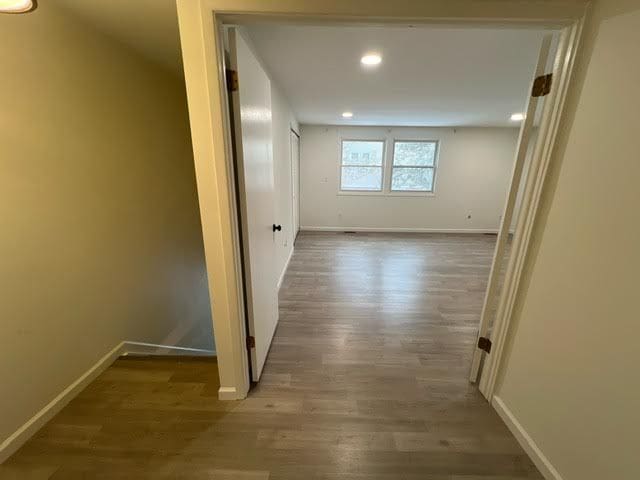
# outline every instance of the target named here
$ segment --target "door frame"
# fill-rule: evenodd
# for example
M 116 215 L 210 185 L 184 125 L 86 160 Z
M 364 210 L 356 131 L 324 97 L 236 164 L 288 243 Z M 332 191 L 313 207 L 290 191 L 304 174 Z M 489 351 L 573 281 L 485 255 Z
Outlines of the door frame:
M 531 94 L 528 98 L 525 110 L 525 117 L 521 124 L 515 155 L 515 160 L 512 171 L 510 186 L 508 191 L 499 229 L 493 259 L 486 290 L 479 324 L 478 339 L 474 347 L 469 379 L 473 383 L 477 382 L 481 372 L 481 363 L 486 356 L 484 350 L 479 347 L 481 338 L 487 338 L 489 330 L 492 313 L 500 300 L 503 289 L 499 289 L 499 283 L 509 235 L 511 234 L 512 224 L 516 201 L 521 185 L 523 198 L 527 195 L 522 180 L 526 161 L 540 99 L 549 99 L 550 96 L 536 97 Z M 532 80 L 548 73 L 546 69 L 551 51 L 552 34 L 544 36 L 539 52 L 536 69 Z M 563 32 L 559 40 L 557 50 L 552 67 L 554 76 L 557 75 L 558 65 L 557 59 L 561 58 L 567 46 L 567 35 Z M 521 232 L 513 232 L 514 237 L 520 236 Z
M 512 307 L 529 242 L 532 224 L 537 212 L 541 188 L 560 122 L 560 116 L 576 54 L 582 25 L 588 3 L 562 0 L 511 2 L 496 0 L 426 0 L 422 2 L 388 2 L 384 0 L 343 0 L 336 2 L 313 0 L 294 2 L 287 0 L 176 0 L 202 226 L 220 381 L 219 398 L 223 400 L 245 399 L 250 386 L 247 355 L 245 318 L 231 140 L 232 131 L 230 123 L 224 63 L 223 24 L 241 24 L 261 22 L 285 22 L 321 25 L 431 25 L 522 28 L 546 28 L 561 29 L 574 40 L 563 63 L 561 77 L 554 87 L 557 91 L 543 115 L 550 127 L 540 132 L 532 161 L 540 157 L 540 167 L 531 175 L 526 187 L 534 194 L 522 204 L 519 225 L 526 237 L 518 249 L 517 268 L 510 269 L 503 290 L 508 293 Z M 488 366 L 492 375 L 484 375 L 487 398 L 491 401 L 509 322 L 511 310 L 505 307 L 497 319 L 495 330 L 500 332 L 494 343 Z
M 493 402 L 508 333 L 534 225 L 537 214 L 544 181 L 551 159 L 556 136 L 561 124 L 561 116 L 567 95 L 572 71 L 581 36 L 584 21 L 582 19 L 562 31 L 558 49 L 559 53 L 554 60 L 554 76 L 551 90 L 543 105 L 542 115 L 522 195 L 519 213 L 514 234 L 514 239 L 501 292 L 489 300 L 498 303 L 493 329 L 491 354 L 485 356 L 485 366 L 480 377 L 479 388 L 481 392 L 489 401 Z M 504 250 L 495 254 L 504 254 Z
M 289 140 L 290 148 L 290 156 L 291 178 L 292 183 L 291 188 L 292 196 L 292 249 L 299 232 L 300 222 L 300 144 L 301 138 L 299 133 L 292 127 L 290 127 L 290 136 Z M 295 171 L 297 174 L 297 178 L 294 174 L 293 147 L 292 143 L 293 139 L 292 135 L 297 138 L 297 163 L 295 166 Z M 297 190 L 297 195 L 294 202 L 293 200 L 293 195 Z

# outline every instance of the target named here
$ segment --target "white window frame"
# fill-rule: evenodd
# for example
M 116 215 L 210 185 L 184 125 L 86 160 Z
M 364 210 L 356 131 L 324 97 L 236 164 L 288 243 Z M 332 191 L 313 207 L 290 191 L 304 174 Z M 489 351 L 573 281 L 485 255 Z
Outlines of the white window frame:
M 386 183 L 386 172 L 387 140 L 383 138 L 342 138 L 340 144 L 339 160 L 338 162 L 339 174 L 338 193 L 342 195 L 382 195 L 385 193 Z M 342 160 L 344 142 L 377 142 L 382 143 L 382 156 L 380 165 L 343 165 Z M 380 168 L 381 172 L 381 181 L 379 189 L 342 189 L 342 176 L 344 167 L 357 167 Z
M 340 139 L 337 167 L 338 184 L 337 193 L 338 196 L 377 196 L 400 197 L 435 197 L 436 182 L 440 149 L 440 140 L 429 138 L 420 139 L 410 138 L 383 138 L 379 137 L 363 138 L 344 137 Z M 391 190 L 393 162 L 394 151 L 396 142 L 421 142 L 436 143 L 436 149 L 434 167 L 416 167 L 419 168 L 434 168 L 434 174 L 432 190 L 428 191 L 416 190 Z M 383 142 L 382 185 L 381 190 L 342 190 L 342 171 L 343 170 L 342 159 L 343 143 L 346 141 Z M 387 148 L 391 144 L 393 148 Z
M 435 194 L 436 183 L 440 148 L 440 141 L 431 139 L 412 139 L 394 138 L 389 161 L 390 166 L 389 171 L 388 191 L 390 195 L 406 195 L 413 196 L 418 195 L 431 196 Z M 431 143 L 435 144 L 435 150 L 433 166 L 417 166 L 395 165 L 395 147 L 397 143 Z M 394 168 L 408 168 L 429 169 L 433 169 L 433 180 L 430 190 L 394 190 L 392 187 L 393 172 Z

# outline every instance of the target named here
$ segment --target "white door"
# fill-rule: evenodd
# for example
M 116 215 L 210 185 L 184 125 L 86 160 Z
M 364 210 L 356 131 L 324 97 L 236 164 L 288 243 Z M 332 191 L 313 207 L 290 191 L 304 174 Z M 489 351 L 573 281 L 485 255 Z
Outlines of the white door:
M 259 381 L 278 320 L 277 282 L 274 262 L 276 251 L 274 168 L 273 164 L 271 87 L 270 80 L 242 36 L 234 29 L 229 29 L 230 69 L 237 71 L 238 87 L 232 94 L 234 129 L 243 257 L 248 322 L 249 348 L 252 380 Z
M 529 147 L 533 132 L 537 112 L 543 97 L 531 96 L 529 97 L 525 113 L 525 117 L 521 126 L 512 177 L 498 236 L 492 265 L 482 311 L 478 336 L 478 344 L 474 347 L 474 351 L 470 375 L 470 382 L 476 382 L 481 374 L 481 361 L 486 349 L 491 350 L 487 344 L 491 336 L 491 328 L 497 313 L 497 308 L 502 292 L 502 282 L 510 257 L 509 241 L 517 204 L 518 194 L 523 184 L 523 173 L 527 156 L 530 151 Z M 552 35 L 548 34 L 543 38 L 532 83 L 532 91 L 535 79 L 545 74 L 547 66 L 552 39 Z
M 292 192 L 293 232 L 293 242 L 296 239 L 300 226 L 299 216 L 300 212 L 299 190 L 300 180 L 299 174 L 300 159 L 299 154 L 300 150 L 300 140 L 298 134 L 291 129 L 290 136 L 292 184 Z

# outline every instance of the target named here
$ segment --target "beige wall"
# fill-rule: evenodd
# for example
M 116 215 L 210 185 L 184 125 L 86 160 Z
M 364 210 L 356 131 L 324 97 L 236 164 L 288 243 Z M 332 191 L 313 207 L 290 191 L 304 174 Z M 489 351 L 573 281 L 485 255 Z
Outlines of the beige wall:
M 594 3 L 593 16 L 586 26 L 583 52 L 579 58 L 566 113 L 543 200 L 543 212 L 534 231 L 534 242 L 516 309 L 514 328 L 498 395 L 565 480 L 640 479 L 640 463 L 638 459 L 638 433 L 640 429 L 640 386 L 637 363 L 639 353 L 640 315 L 637 301 L 640 269 L 640 229 L 638 211 L 640 204 L 640 170 L 638 113 L 640 109 L 640 54 L 640 1 L 602 1 Z
M 213 348 L 210 309 L 183 82 L 59 11 L 49 2 L 42 2 L 37 11 L 27 15 L 0 15 L 0 219 L 0 324 L 2 344 L 0 351 L 0 443 L 122 340 L 175 344 L 188 347 Z

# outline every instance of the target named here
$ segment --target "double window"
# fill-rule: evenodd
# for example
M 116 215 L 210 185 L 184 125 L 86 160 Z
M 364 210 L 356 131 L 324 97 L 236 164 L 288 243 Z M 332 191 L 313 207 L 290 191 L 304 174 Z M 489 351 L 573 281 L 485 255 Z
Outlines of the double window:
M 433 193 L 434 187 L 438 141 L 418 141 L 398 140 L 394 141 L 389 161 L 385 161 L 386 156 L 385 140 L 343 140 L 342 145 L 340 190 L 344 192 L 368 192 L 391 193 L 413 192 L 418 193 Z

